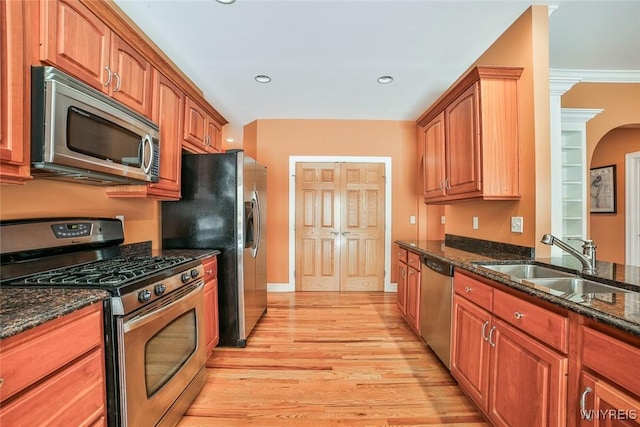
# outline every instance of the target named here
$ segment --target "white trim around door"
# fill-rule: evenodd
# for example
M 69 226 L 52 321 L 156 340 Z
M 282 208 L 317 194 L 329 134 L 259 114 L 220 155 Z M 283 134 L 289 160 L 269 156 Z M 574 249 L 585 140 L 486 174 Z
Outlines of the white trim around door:
M 625 213 L 625 232 L 626 236 L 625 261 L 625 265 L 640 267 L 640 214 L 640 179 L 640 150 L 639 152 L 627 153 L 625 157 L 625 202 L 626 206 Z
M 384 261 L 385 265 L 384 292 L 391 292 L 395 291 L 395 287 L 390 284 L 391 252 L 391 205 L 391 157 L 343 156 L 289 156 L 289 170 L 290 176 L 289 191 L 289 283 L 286 291 L 295 292 L 295 276 L 294 272 L 295 266 L 295 196 L 296 192 L 295 183 L 295 177 L 296 163 L 317 162 L 337 162 L 382 163 L 385 165 L 385 236 L 385 248 Z M 278 290 L 285 290 L 281 285 Z

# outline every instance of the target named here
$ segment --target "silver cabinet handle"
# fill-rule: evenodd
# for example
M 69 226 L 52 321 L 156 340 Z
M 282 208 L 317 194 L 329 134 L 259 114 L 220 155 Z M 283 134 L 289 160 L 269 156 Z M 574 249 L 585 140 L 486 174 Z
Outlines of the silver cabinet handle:
M 586 409 L 586 401 L 587 395 L 593 390 L 589 387 L 586 387 L 582 394 L 581 393 L 580 404 L 581 415 L 585 420 L 589 421 L 592 420 L 592 414 L 588 411 Z
M 402 270 L 402 277 L 405 278 L 406 276 L 406 270 L 404 267 Z
M 515 318 L 519 320 L 520 319 L 524 317 L 524 314 L 516 311 L 514 314 Z
M 106 82 L 104 82 L 104 86 L 108 86 L 111 82 L 113 73 L 108 66 L 105 66 L 105 70 L 107 71 L 108 75 Z
M 212 274 L 213 272 L 213 271 L 211 268 L 210 270 L 206 270 L 206 274 Z
M 336 236 L 340 234 L 339 232 L 335 231 L 334 231 L 330 233 Z
M 441 190 L 443 190 L 443 186 L 444 180 L 440 180 L 439 183 L 439 190 L 443 191 Z
M 492 341 L 493 333 L 495 332 L 496 328 L 494 325 L 490 330 L 489 332 L 488 341 L 491 346 L 494 347 L 496 346 L 495 342 Z
M 116 85 L 114 89 L 113 88 L 113 92 L 117 92 L 120 88 L 121 84 L 121 79 L 118 73 L 114 73 L 114 75 L 116 79 Z
M 482 326 L 482 332 L 481 330 L 482 337 L 485 341 L 489 341 L 489 337 L 485 335 L 485 331 L 487 326 L 488 326 L 489 322 L 489 320 L 488 320 L 484 322 Z
M 445 189 L 447 189 L 447 190 L 451 189 L 450 183 L 450 179 L 448 178 L 446 178 L 445 181 Z
M 472 288 L 471 288 L 467 286 L 467 287 L 464 288 L 464 289 L 466 293 L 470 293 L 472 290 Z
M 210 139 L 209 135 L 205 135 L 205 138 L 204 145 L 208 147 L 209 146 L 211 145 L 210 140 Z
M 351 233 L 347 231 L 348 232 L 343 232 L 341 233 L 343 236 Z
M 0 376 L 0 387 L 2 387 L 4 383 L 4 378 L 1 378 Z

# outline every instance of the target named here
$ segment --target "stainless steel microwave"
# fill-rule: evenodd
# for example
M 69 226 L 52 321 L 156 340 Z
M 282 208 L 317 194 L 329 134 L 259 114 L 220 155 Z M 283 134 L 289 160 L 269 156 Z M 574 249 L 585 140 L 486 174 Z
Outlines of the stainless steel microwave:
M 33 176 L 73 181 L 96 185 L 138 184 L 158 181 L 159 171 L 159 127 L 143 116 L 54 67 L 32 67 L 31 163 Z

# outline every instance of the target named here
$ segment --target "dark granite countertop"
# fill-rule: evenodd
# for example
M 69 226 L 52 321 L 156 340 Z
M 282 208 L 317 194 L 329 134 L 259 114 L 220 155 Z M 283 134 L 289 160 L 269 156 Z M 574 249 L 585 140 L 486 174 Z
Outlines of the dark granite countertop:
M 109 293 L 103 290 L 57 289 L 42 289 L 0 288 L 0 339 L 4 339 L 37 326 L 54 319 L 82 308 L 93 303 L 109 298 Z
M 541 299 L 622 330 L 633 335 L 640 336 L 640 268 L 598 261 L 596 275 L 580 275 L 580 263 L 572 258 L 533 258 L 509 252 L 486 248 L 480 254 L 447 246 L 444 241 L 395 241 L 399 246 L 419 254 L 429 255 L 450 262 L 456 268 L 464 269 Z M 593 294 L 593 297 L 578 294 L 566 295 L 523 280 L 519 282 L 513 280 L 507 275 L 482 267 L 481 263 L 492 264 L 514 260 L 552 266 L 567 271 L 578 274 L 587 279 L 594 279 L 600 282 L 633 291 L 629 293 Z
M 219 255 L 220 251 L 216 249 L 162 249 L 157 252 L 157 254 L 167 256 L 184 256 L 193 258 L 198 259 L 202 259 L 214 255 Z M 156 253 L 154 250 L 154 256 Z

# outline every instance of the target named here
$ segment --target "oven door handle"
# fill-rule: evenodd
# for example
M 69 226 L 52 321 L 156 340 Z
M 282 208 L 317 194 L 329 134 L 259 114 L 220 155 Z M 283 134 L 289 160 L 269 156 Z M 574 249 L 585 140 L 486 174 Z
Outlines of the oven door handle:
M 204 280 L 202 278 L 193 284 L 166 296 L 162 300 L 145 307 L 145 311 L 123 322 L 123 332 L 131 332 L 154 321 L 168 311 L 172 310 L 175 306 L 180 304 L 202 290 L 204 287 Z M 167 300 L 172 298 L 174 299 L 169 302 Z

